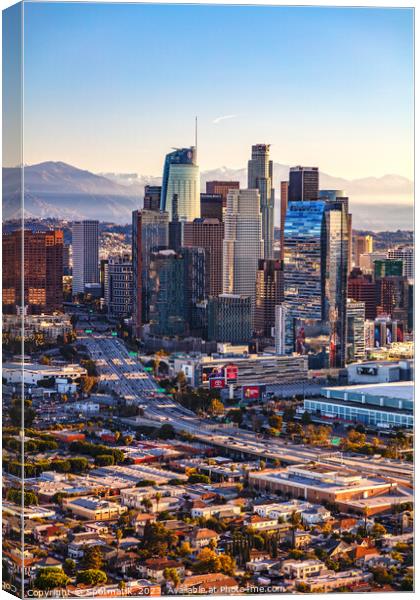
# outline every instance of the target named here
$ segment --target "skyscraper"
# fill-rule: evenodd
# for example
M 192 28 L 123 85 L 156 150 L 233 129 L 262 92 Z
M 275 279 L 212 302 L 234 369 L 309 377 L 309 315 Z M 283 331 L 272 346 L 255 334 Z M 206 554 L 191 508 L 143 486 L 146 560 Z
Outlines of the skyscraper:
M 34 232 L 27 230 L 18 230 L 11 233 L 3 233 L 2 240 L 3 286 L 3 310 L 5 314 L 15 313 L 23 307 L 30 314 L 46 313 L 63 310 L 63 232 L 59 230 L 44 232 Z
M 235 190 L 229 192 L 225 217 L 225 235 L 223 243 L 223 292 L 229 294 L 237 294 L 250 296 L 253 310 L 255 306 L 256 284 L 256 274 L 259 260 L 263 258 L 264 246 L 262 235 L 262 227 L 259 192 L 255 189 Z
M 373 252 L 373 237 L 370 235 L 354 235 L 354 263 L 356 267 L 360 267 L 360 259 L 361 255 L 365 254 L 369 254 Z
M 158 186 L 146 185 L 144 189 L 144 197 L 143 208 L 147 210 L 158 211 L 160 210 L 160 203 L 162 191 L 162 187 Z
M 406 279 L 413 280 L 414 278 L 414 250 L 413 246 L 402 246 L 395 248 L 388 250 L 388 259 L 401 260 L 403 264 L 403 270 L 402 274 L 408 278 Z
M 186 294 L 184 276 L 184 260 L 182 256 L 172 250 L 168 249 L 155 252 L 151 252 L 150 261 L 150 334 L 160 336 L 184 336 L 187 329 L 185 314 Z
M 228 191 L 233 190 L 240 190 L 240 181 L 220 181 L 214 180 L 212 181 L 206 181 L 206 194 L 220 194 L 223 199 L 223 207 L 226 207 Z
M 133 327 L 136 337 L 140 336 L 142 322 L 146 324 L 149 320 L 150 292 L 150 287 L 149 268 L 151 251 L 168 248 L 168 213 L 146 210 L 139 211 L 133 211 L 132 226 L 132 251 L 133 273 Z
M 269 158 L 270 144 L 257 144 L 252 146 L 252 158 L 248 162 L 248 189 L 258 189 L 260 197 L 260 209 L 262 216 L 262 235 L 264 242 L 264 258 L 269 259 L 273 258 L 274 230 L 274 188 L 272 187 L 273 173 L 273 163 Z
M 252 335 L 252 313 L 251 299 L 248 295 L 232 294 L 223 294 L 209 299 L 208 310 L 208 339 L 220 342 L 229 342 L 233 344 L 249 343 Z
M 348 243 L 348 272 L 350 273 L 352 266 L 352 216 L 349 212 L 349 199 L 344 190 L 328 189 L 329 190 L 323 189 L 319 191 L 319 199 L 324 200 L 330 202 L 339 202 L 344 204 L 347 217 Z
M 72 234 L 73 264 L 73 294 L 84 293 L 86 284 L 92 283 L 99 284 L 99 222 L 95 220 L 86 220 L 73 223 Z
M 201 317 L 203 312 L 201 308 L 207 296 L 206 290 L 207 286 L 207 262 L 206 249 L 199 247 L 182 247 L 181 252 L 184 263 L 184 286 L 185 308 L 185 318 L 187 322 L 189 333 L 203 337 L 205 333 L 202 328 L 203 324 Z
M 132 267 L 131 255 L 125 254 L 121 256 L 110 256 L 107 267 L 108 275 L 106 303 L 109 315 L 115 318 L 124 318 L 129 316 L 132 311 L 133 272 Z
M 272 331 L 275 325 L 275 307 L 283 302 L 283 272 L 280 261 L 272 259 L 266 260 L 263 259 L 259 261 L 256 282 L 255 326 L 255 333 L 257 337 L 268 338 L 272 337 Z
M 288 200 L 288 191 L 289 181 L 281 181 L 280 186 L 280 260 L 284 260 L 284 235 L 285 219 L 287 210 Z
M 348 298 L 347 303 L 347 351 L 346 362 L 349 363 L 357 361 L 361 361 L 365 359 L 365 304 Z
M 374 260 L 374 276 L 375 280 L 382 277 L 395 276 L 399 277 L 403 276 L 403 261 L 394 259 L 387 259 L 383 260 Z
M 290 168 L 289 177 L 288 202 L 316 200 L 319 195 L 319 172 L 317 167 L 308 167 L 299 166 Z
M 173 201 L 175 194 L 177 198 L 177 214 L 180 221 L 190 221 L 200 217 L 200 178 L 199 169 L 196 159 L 196 148 L 194 147 L 177 149 L 166 156 L 164 165 L 160 209 L 168 212 L 170 221 L 173 217 Z
M 287 311 L 286 307 L 284 303 L 275 306 L 275 346 L 276 354 L 281 355 L 286 355 L 286 337 Z
M 371 275 L 365 274 L 364 275 L 360 269 L 353 269 L 348 280 L 348 297 L 356 301 L 363 302 L 365 305 L 365 318 L 371 320 L 376 318 L 376 286 Z
M 223 287 L 223 250 L 224 224 L 216 219 L 195 219 L 193 222 L 184 224 L 184 236 L 183 243 L 185 247 L 200 247 L 205 249 L 206 253 L 206 263 L 207 267 L 206 274 L 206 296 L 216 296 L 222 293 Z
M 142 318 L 142 261 L 142 211 L 134 210 L 132 213 L 132 279 L 133 283 L 132 300 L 132 333 L 135 338 L 139 338 L 141 334 Z
M 212 194 L 202 193 L 200 195 L 201 217 L 206 218 L 218 219 L 219 221 L 223 221 L 224 207 L 224 203 L 222 194 Z
M 347 215 L 344 204 L 337 202 L 316 201 L 308 202 L 289 202 L 285 226 L 284 295 L 284 305 L 287 312 L 287 323 L 285 341 L 287 353 L 295 351 L 302 354 L 308 354 L 311 365 L 314 368 L 345 366 L 346 308 L 348 245 Z

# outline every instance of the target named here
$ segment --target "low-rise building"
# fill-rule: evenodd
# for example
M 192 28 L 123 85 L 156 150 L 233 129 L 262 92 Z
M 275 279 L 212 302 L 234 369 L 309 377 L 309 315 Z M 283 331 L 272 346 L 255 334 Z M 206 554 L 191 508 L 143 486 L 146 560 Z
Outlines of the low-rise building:
M 2 377 L 10 384 L 21 384 L 22 382 L 26 385 L 35 385 L 44 380 L 56 379 L 66 379 L 72 382 L 78 381 L 82 377 L 87 375 L 87 370 L 83 367 L 71 364 L 63 365 L 46 365 L 35 363 L 25 363 L 25 368 L 22 369 L 22 362 L 10 362 L 3 365 Z
M 359 584 L 371 581 L 373 577 L 372 573 L 356 569 L 352 569 L 352 570 L 336 572 L 330 571 L 322 575 L 312 577 L 308 577 L 304 579 L 296 579 L 295 586 L 299 590 L 300 585 L 304 584 L 307 591 L 311 593 L 327 593 L 339 588 L 346 587 L 352 587 Z
M 312 576 L 319 575 L 327 570 L 323 562 L 319 560 L 314 559 L 298 561 L 300 560 L 287 560 L 283 562 L 282 566 L 282 570 L 285 576 L 290 578 L 297 579 L 304 579 Z
M 207 518 L 214 516 L 220 517 L 223 516 L 238 515 L 242 512 L 240 507 L 230 503 L 218 505 L 214 505 L 194 506 L 191 510 L 191 518 L 198 518 L 202 517 Z
M 363 423 L 367 425 L 387 428 L 396 427 L 412 428 L 414 421 L 413 411 L 414 401 L 414 383 L 409 381 L 405 382 L 400 382 L 368 385 L 324 388 L 322 392 L 323 396 L 315 399 L 304 399 L 304 409 L 310 413 L 332 418 Z
M 93 497 L 82 497 L 78 498 L 63 498 L 63 507 L 67 510 L 71 511 L 73 514 L 85 519 L 98 521 L 107 520 L 118 519 L 120 515 L 127 511 L 127 507 L 123 506 L 116 502 L 110 502 L 102 500 L 99 500 Z
M 392 483 L 379 477 L 364 477 L 357 472 L 342 468 L 338 469 L 332 466 L 317 463 L 311 464 L 296 465 L 278 469 L 268 469 L 249 473 L 249 485 L 260 490 L 265 490 L 272 493 L 277 492 L 297 498 L 303 498 L 311 502 L 344 502 L 351 499 L 366 498 L 386 493 L 396 488 L 396 483 Z

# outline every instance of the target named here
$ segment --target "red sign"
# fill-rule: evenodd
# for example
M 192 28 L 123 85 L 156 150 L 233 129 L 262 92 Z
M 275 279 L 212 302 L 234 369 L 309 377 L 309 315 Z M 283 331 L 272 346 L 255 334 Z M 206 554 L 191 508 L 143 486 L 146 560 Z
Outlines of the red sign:
M 221 389 L 225 387 L 225 378 L 213 377 L 211 378 L 210 379 L 210 388 L 213 389 Z
M 260 395 L 260 387 L 258 386 L 243 386 L 243 397 L 247 399 L 259 399 Z
M 238 376 L 238 367 L 233 364 L 229 364 L 231 365 L 226 365 L 225 370 L 225 375 L 226 381 L 236 381 Z

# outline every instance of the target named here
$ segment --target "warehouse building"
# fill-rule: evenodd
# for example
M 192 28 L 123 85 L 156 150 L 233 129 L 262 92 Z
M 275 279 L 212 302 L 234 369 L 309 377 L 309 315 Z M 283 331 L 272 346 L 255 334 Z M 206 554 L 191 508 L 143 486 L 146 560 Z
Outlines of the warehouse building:
M 287 496 L 298 498 L 317 503 L 321 502 L 340 503 L 355 499 L 362 499 L 388 493 L 396 487 L 396 483 L 391 483 L 379 477 L 367 478 L 352 470 L 315 463 L 309 463 L 277 469 L 268 469 L 261 471 L 256 471 L 249 474 L 249 485 L 261 491 L 274 492 L 279 492 Z
M 414 399 L 414 385 L 412 381 L 404 382 L 395 382 L 375 385 L 353 386 L 324 388 L 322 391 L 323 397 L 304 400 L 304 410 L 317 415 L 342 420 L 360 423 L 367 425 L 386 428 L 399 427 L 412 428 L 414 421 L 413 409 Z

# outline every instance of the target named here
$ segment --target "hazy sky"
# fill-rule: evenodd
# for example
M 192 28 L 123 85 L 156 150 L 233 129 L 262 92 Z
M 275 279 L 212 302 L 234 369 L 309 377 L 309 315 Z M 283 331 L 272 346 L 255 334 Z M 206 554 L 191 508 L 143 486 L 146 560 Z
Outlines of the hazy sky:
M 279 163 L 316 165 L 329 174 L 351 178 L 390 173 L 413 177 L 413 50 L 412 13 L 411 9 L 384 9 L 158 5 L 44 4 L 34 3 L 25 5 L 25 163 L 60 160 L 97 172 L 112 171 L 160 175 L 164 156 L 173 147 L 194 144 L 194 116 L 199 115 L 199 163 L 202 170 L 223 166 L 245 167 L 252 143 L 272 143 L 272 158 Z

